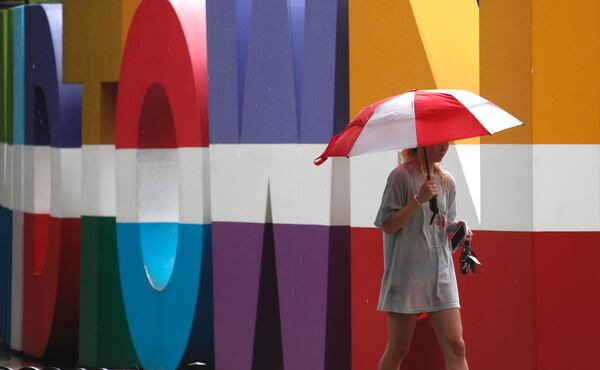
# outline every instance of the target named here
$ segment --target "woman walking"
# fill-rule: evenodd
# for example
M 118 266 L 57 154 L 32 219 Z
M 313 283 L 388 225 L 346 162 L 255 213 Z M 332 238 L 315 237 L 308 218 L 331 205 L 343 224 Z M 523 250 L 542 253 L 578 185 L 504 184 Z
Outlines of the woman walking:
M 428 312 L 430 322 L 443 352 L 447 370 L 468 370 L 465 353 L 457 285 L 451 252 L 448 246 L 448 234 L 456 229 L 455 187 L 454 178 L 439 165 L 450 145 L 444 143 L 421 148 L 408 149 L 402 152 L 402 163 L 390 173 L 375 222 L 376 226 L 384 232 L 384 273 L 382 279 L 378 310 L 387 313 L 388 343 L 380 361 L 379 370 L 397 370 L 408 351 L 418 315 L 423 312 Z M 428 201 L 437 195 L 438 212 L 430 211 Z

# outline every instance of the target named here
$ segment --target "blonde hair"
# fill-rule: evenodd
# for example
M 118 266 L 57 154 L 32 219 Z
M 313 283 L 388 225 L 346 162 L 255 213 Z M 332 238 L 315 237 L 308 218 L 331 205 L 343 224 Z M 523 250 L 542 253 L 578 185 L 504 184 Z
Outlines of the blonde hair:
M 410 149 L 405 149 L 399 152 L 399 164 L 405 164 L 417 160 L 418 156 L 418 148 L 408 148 Z M 448 191 L 448 177 L 446 171 L 442 167 L 440 163 L 434 163 L 433 168 L 433 173 L 440 178 L 440 182 L 444 190 Z M 423 165 L 419 165 L 419 169 L 422 175 L 425 177 L 427 176 L 426 169 L 423 168 Z

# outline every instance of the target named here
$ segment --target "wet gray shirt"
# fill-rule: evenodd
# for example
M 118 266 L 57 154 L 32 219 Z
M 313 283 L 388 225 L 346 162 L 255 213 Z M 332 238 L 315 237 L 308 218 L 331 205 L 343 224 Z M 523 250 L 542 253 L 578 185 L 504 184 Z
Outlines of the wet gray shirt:
M 384 272 L 382 280 L 378 307 L 378 311 L 405 313 L 431 312 L 451 308 L 460 307 L 456 278 L 451 252 L 448 245 L 447 232 L 447 224 L 454 222 L 456 216 L 455 197 L 455 182 L 451 175 L 446 172 L 448 183 L 448 190 L 443 189 L 438 178 L 436 180 L 438 191 L 438 205 L 440 212 L 434 219 L 433 224 L 429 224 L 432 214 L 426 202 L 402 229 L 392 234 L 384 233 Z M 401 164 L 392 171 L 389 175 L 375 223 L 376 227 L 381 228 L 394 212 L 411 202 L 425 179 L 421 174 Z

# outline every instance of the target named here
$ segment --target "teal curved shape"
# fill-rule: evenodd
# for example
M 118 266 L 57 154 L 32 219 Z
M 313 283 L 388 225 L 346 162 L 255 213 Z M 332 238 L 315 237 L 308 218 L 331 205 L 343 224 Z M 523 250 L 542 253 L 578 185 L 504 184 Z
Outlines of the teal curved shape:
M 117 223 L 117 237 L 120 274 L 127 320 L 135 350 L 143 368 L 154 369 L 178 369 L 188 344 L 198 309 L 199 291 L 201 283 L 203 249 L 210 248 L 211 238 L 211 225 L 179 224 L 175 227 L 164 225 L 158 227 L 135 223 Z M 143 242 L 157 233 L 161 229 L 177 230 L 176 251 L 168 283 L 159 291 L 147 282 Z M 148 234 L 147 229 L 155 229 Z
M 140 244 L 142 251 L 142 256 L 147 277 L 153 288 L 160 291 L 166 287 L 172 274 L 177 250 L 179 227 L 179 223 L 163 223 L 139 223 L 140 240 Z

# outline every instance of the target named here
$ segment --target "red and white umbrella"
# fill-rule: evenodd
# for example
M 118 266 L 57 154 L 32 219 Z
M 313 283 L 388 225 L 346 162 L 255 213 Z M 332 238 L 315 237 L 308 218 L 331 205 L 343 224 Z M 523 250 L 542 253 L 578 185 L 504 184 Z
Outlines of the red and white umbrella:
M 334 136 L 321 156 L 315 159 L 314 163 L 319 166 L 329 157 L 348 157 L 368 153 L 427 146 L 450 141 L 493 134 L 499 131 L 520 125 L 522 122 L 494 104 L 474 93 L 464 90 L 416 90 L 379 101 L 363 109 L 339 134 Z

